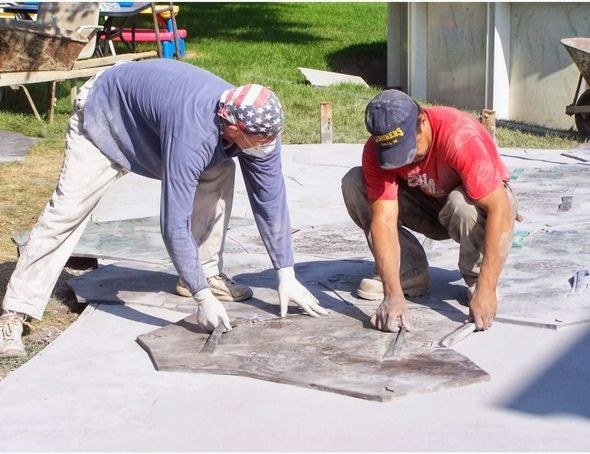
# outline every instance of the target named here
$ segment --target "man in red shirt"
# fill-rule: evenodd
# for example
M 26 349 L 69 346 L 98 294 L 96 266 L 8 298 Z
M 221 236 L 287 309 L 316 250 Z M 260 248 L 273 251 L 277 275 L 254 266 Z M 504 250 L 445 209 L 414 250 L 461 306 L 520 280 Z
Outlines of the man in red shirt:
M 428 292 L 428 266 L 422 246 L 404 226 L 435 240 L 453 239 L 460 244 L 459 270 L 468 287 L 470 317 L 479 329 L 489 329 L 496 313 L 498 280 L 511 245 L 513 224 L 516 211 L 516 201 L 508 184 L 509 176 L 491 137 L 482 125 L 469 115 L 449 107 L 423 108 L 400 90 L 385 90 L 375 97 L 366 108 L 366 126 L 371 135 L 364 148 L 361 167 L 352 168 L 342 180 L 343 197 L 351 218 L 365 233 L 375 259 L 378 276 L 361 281 L 359 296 L 369 299 L 383 299 L 371 322 L 378 329 L 391 332 L 399 326 L 409 327 L 405 295 L 416 296 Z

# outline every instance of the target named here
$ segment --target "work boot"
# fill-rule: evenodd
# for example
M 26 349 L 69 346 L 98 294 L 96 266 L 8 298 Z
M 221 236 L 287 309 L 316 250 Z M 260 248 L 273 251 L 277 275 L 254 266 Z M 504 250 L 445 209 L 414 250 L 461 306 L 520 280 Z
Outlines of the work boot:
M 404 279 L 403 278 L 401 283 L 404 294 L 409 297 L 416 297 L 425 295 L 430 292 L 428 271 L 421 274 Z M 383 285 L 380 276 L 377 274 L 371 278 L 365 278 L 361 280 L 360 285 L 357 291 L 358 296 L 367 300 L 382 300 L 384 297 Z
M 0 358 L 15 357 L 22 357 L 26 356 L 26 351 L 22 341 L 22 336 L 24 324 L 26 324 L 26 315 L 14 312 L 9 312 L 4 314 L 0 318 Z
M 207 279 L 208 284 L 214 296 L 221 301 L 237 302 L 245 300 L 253 296 L 253 292 L 250 287 L 238 283 L 228 277 L 223 272 L 221 274 L 209 277 Z M 187 288 L 184 282 L 180 278 L 175 289 L 180 296 L 190 297 L 193 296 Z
M 412 233 L 401 225 L 398 229 L 398 236 L 400 247 L 400 277 L 401 285 L 405 295 L 409 297 L 413 297 L 422 296 L 430 292 L 429 282 L 428 263 L 425 251 L 420 243 Z M 376 272 L 373 278 L 363 278 L 357 291 L 358 296 L 364 299 L 371 300 L 382 300 L 384 297 L 383 285 L 381 279 Z

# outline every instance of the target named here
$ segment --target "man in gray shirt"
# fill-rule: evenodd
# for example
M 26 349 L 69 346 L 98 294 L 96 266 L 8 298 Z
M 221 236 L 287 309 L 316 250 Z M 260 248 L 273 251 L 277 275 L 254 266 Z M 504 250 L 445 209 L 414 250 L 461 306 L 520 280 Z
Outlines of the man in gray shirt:
M 268 88 L 251 84 L 237 88 L 209 72 L 185 63 L 166 59 L 116 65 L 87 82 L 80 91 L 68 129 L 64 162 L 55 192 L 32 231 L 7 287 L 1 319 L 0 356 L 23 356 L 25 352 L 22 342 L 22 330 L 28 316 L 40 320 L 59 274 L 84 230 L 90 215 L 109 185 L 126 171 L 161 180 L 161 229 L 165 245 L 181 280 L 178 290 L 190 293 L 196 301 L 198 322 L 210 331 L 222 320 L 226 329 L 231 330 L 229 319 L 220 299 L 235 300 L 251 297 L 251 290 L 235 283 L 223 275 L 221 257 L 233 194 L 234 156 L 238 159 L 256 223 L 279 279 L 280 313 L 285 316 L 289 301 L 296 303 L 311 316 L 327 313 L 309 291 L 297 281 L 294 273 L 290 226 L 280 155 L 280 135 L 285 119 L 279 99 Z M 213 263 L 206 276 L 199 253 L 207 242 L 213 243 L 204 259 Z M 212 219 L 221 219 L 213 229 L 210 224 Z

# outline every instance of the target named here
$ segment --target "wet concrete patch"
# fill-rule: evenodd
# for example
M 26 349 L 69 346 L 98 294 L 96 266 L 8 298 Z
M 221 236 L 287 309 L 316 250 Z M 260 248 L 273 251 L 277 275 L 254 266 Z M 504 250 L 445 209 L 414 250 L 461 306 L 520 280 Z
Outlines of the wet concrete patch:
M 412 394 L 436 391 L 444 388 L 461 386 L 489 379 L 489 375 L 464 356 L 450 349 L 433 347 L 393 360 L 382 360 L 395 334 L 377 331 L 366 327 L 367 320 L 353 307 L 342 307 L 339 311 L 314 319 L 305 315 L 269 320 L 238 320 L 233 331 L 223 334 L 213 353 L 200 352 L 210 335 L 198 329 L 194 316 L 190 316 L 179 322 L 138 337 L 138 342 L 147 350 L 157 370 L 238 375 L 332 392 L 369 400 L 388 401 Z

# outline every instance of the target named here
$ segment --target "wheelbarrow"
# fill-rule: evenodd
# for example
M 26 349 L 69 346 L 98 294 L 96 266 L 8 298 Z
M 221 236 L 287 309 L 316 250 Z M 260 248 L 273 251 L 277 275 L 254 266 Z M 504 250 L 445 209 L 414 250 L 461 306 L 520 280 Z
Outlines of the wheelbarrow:
M 574 37 L 576 38 L 565 38 L 560 41 L 566 49 L 579 70 L 580 74 L 576 90 L 572 104 L 566 106 L 565 113 L 570 116 L 574 115 L 576 127 L 581 135 L 585 137 L 590 137 L 590 89 L 585 90 L 579 97 L 582 80 L 583 78 L 588 86 L 590 86 L 590 38 Z
M 62 30 L 53 25 L 40 24 L 32 21 L 22 21 L 10 20 L 8 21 L 0 21 L 0 72 L 46 71 L 55 70 L 70 70 L 84 47 L 88 42 L 88 37 L 76 31 Z

